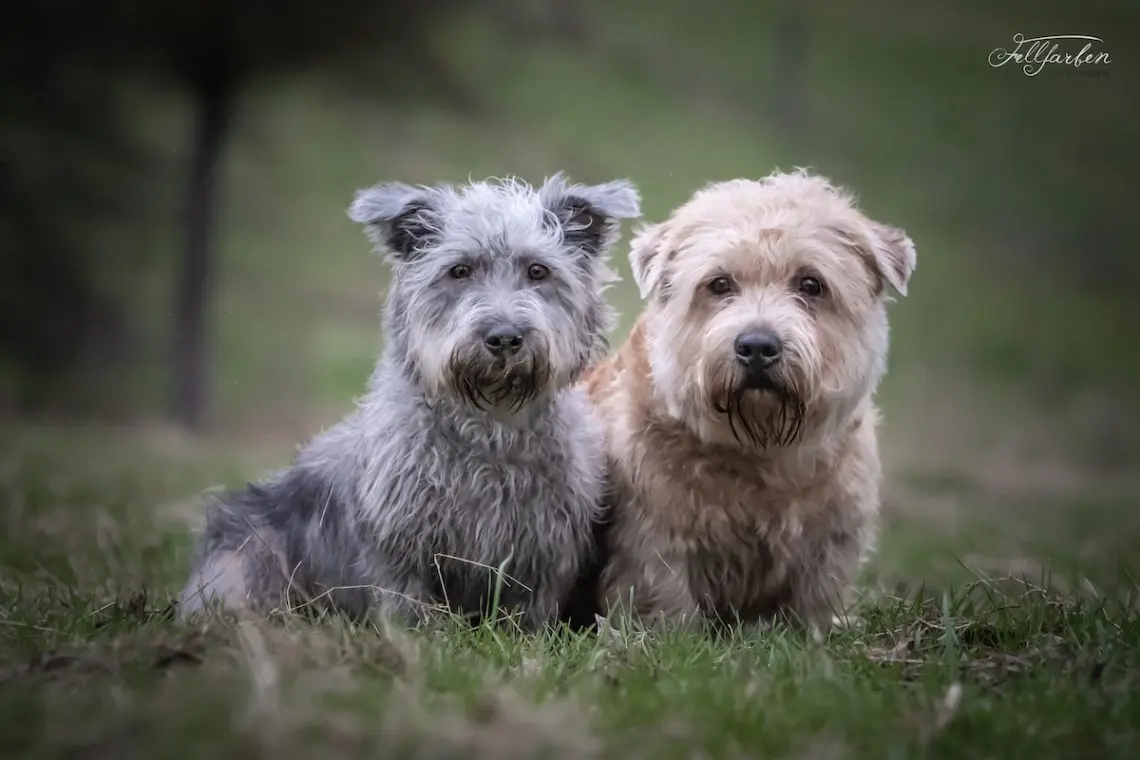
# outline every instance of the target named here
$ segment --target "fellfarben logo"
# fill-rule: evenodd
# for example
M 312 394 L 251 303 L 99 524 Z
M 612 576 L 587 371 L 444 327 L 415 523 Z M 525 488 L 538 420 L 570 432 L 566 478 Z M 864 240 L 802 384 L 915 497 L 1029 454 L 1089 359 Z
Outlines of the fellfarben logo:
M 1075 72 L 1085 68 L 1084 73 L 1092 73 L 1091 70 L 1111 64 L 1111 57 L 1104 47 L 1103 39 L 1095 36 L 1085 35 L 1056 35 L 1029 37 L 1017 32 L 1013 37 L 1014 49 L 996 48 L 989 54 L 988 61 L 992 67 L 999 68 L 1011 63 L 1019 65 L 1026 76 L 1035 77 L 1047 67 L 1067 67 Z

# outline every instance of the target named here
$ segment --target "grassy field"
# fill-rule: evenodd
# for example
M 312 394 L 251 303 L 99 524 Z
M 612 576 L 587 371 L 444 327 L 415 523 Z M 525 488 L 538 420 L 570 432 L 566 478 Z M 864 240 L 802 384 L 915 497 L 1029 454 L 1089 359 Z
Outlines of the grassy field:
M 161 430 L 39 427 L 5 432 L 0 473 L 7 522 L 0 533 L 0 756 L 7 758 L 443 757 L 848 758 L 925 757 L 999 758 L 1134 757 L 1140 746 L 1140 627 L 1133 546 L 1140 533 L 1132 495 L 1108 487 L 1068 497 L 982 492 L 952 479 L 904 479 L 889 500 L 882 550 L 863 582 L 857 621 L 821 641 L 778 630 L 713 640 L 680 631 L 651 635 L 614 620 L 597 635 L 556 632 L 527 638 L 506 625 L 465 630 L 456 622 L 428 632 L 354 627 L 340 620 L 274 619 L 188 628 L 171 621 L 168 607 L 184 576 L 202 489 L 241 481 L 288 459 L 292 445 L 282 441 L 191 441 Z

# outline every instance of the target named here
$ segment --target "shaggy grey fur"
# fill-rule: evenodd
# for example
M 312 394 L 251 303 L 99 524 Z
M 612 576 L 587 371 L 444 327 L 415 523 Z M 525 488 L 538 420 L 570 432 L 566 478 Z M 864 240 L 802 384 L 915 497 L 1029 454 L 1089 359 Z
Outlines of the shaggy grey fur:
M 558 174 L 536 189 L 517 179 L 432 187 L 386 184 L 358 192 L 349 212 L 394 267 L 385 308 L 386 346 L 356 411 L 310 441 L 288 469 L 222 498 L 209 513 L 189 581 L 180 598 L 180 616 L 190 618 L 214 599 L 224 607 L 269 610 L 313 598 L 355 616 L 382 609 L 417 620 L 429 605 L 476 616 L 486 610 L 496 568 L 505 564 L 500 607 L 521 608 L 523 625 L 534 628 L 563 616 L 574 584 L 591 562 L 604 479 L 601 427 L 581 390 L 571 387 L 582 371 L 605 353 L 613 316 L 602 292 L 614 276 L 607 266 L 608 253 L 619 235 L 620 219 L 639 216 L 639 196 L 626 180 L 593 186 L 570 184 Z

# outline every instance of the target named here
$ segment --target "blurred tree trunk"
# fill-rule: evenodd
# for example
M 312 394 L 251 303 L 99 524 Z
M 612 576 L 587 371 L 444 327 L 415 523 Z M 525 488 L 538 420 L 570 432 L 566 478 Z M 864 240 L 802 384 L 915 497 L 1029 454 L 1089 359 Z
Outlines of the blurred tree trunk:
M 217 66 L 196 76 L 193 83 L 196 113 L 186 201 L 186 238 L 176 282 L 172 363 L 172 384 L 171 413 L 175 422 L 192 430 L 204 430 L 208 416 L 209 382 L 206 315 L 216 257 L 215 222 L 218 205 L 217 188 L 221 155 L 229 129 L 236 88 L 235 72 L 223 66 Z
M 585 43 L 590 38 L 590 31 L 586 19 L 586 14 L 580 3 L 575 0 L 547 0 L 546 11 L 548 22 L 557 37 L 563 41 L 578 45 Z
M 803 74 L 807 43 L 808 24 L 804 6 L 796 0 L 781 0 L 776 11 L 776 19 L 772 28 L 774 37 L 772 46 L 773 56 L 771 68 L 770 99 L 771 114 L 776 127 L 785 138 L 793 138 L 805 128 L 805 84 Z

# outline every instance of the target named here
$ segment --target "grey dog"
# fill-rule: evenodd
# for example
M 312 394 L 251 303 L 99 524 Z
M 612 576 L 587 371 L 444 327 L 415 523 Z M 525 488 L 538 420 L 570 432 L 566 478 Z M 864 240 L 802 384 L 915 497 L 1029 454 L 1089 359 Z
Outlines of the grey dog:
M 596 527 L 605 479 L 602 428 L 574 381 L 606 352 L 613 316 L 602 291 L 615 277 L 606 262 L 620 232 L 620 220 L 640 215 L 638 191 L 625 179 L 593 186 L 571 184 L 559 173 L 536 189 L 517 178 L 431 187 L 389 183 L 358 192 L 348 212 L 393 266 L 384 315 L 386 345 L 357 408 L 339 423 L 306 443 L 289 468 L 222 497 L 209 512 L 188 583 L 178 605 L 184 619 L 209 606 L 267 611 L 295 605 L 291 598 L 359 616 L 383 609 L 414 623 L 433 607 L 475 617 L 488 610 L 493 582 L 501 609 L 520 609 L 522 626 L 533 629 L 564 617 L 575 586 L 594 560 Z

